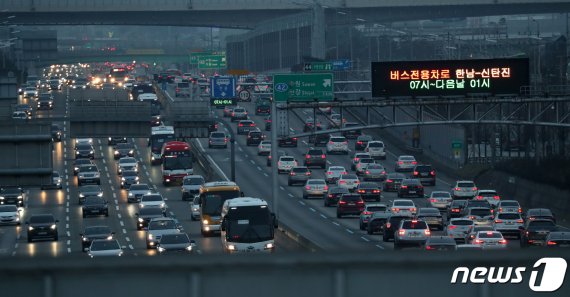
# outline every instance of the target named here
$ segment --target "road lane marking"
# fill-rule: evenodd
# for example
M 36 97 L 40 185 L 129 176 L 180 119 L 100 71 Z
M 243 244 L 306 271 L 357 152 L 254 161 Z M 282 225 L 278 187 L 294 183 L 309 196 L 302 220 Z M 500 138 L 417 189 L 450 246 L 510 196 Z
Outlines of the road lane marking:
M 124 227 L 124 225 L 123 221 L 118 222 L 120 223 L 121 227 Z
M 360 238 L 367 242 L 371 241 L 370 240 L 363 236 Z
M 116 193 L 112 193 L 113 197 L 113 198 L 117 198 L 117 197 Z
M 384 249 L 384 247 L 380 245 L 377 245 L 375 246 L 381 249 Z
M 67 245 L 70 245 L 71 243 L 71 241 L 69 240 L 67 240 Z
M 127 233 L 126 229 L 122 229 L 122 231 L 125 235 Z
M 71 237 L 71 233 L 68 231 L 66 232 L 68 237 Z
M 239 146 L 238 145 L 238 150 L 241 152 L 243 152 L 243 149 Z
M 285 190 L 283 186 L 280 186 L 280 188 L 283 192 Z
M 305 202 L 301 201 L 298 202 L 302 205 L 306 205 Z
M 250 160 L 251 163 L 254 164 L 255 164 L 254 160 Z
M 117 204 L 115 207 L 118 212 L 119 210 L 119 206 Z
M 102 159 L 103 164 L 106 164 L 106 160 L 104 159 Z
M 309 208 L 312 212 L 316 212 L 317 211 L 313 208 Z
M 332 163 L 328 160 L 327 159 L 327 164 L 332 165 Z
M 69 221 L 69 216 L 66 216 L 66 221 Z
M 345 229 L 348 233 L 353 234 L 355 233 L 353 231 L 349 229 Z
M 69 207 L 66 207 L 66 213 L 69 213 Z
M 130 242 L 130 238 L 128 237 L 125 238 L 127 242 Z
M 66 229 L 69 229 L 69 224 L 66 224 Z
M 119 213 L 117 213 L 118 218 L 121 219 L 122 217 L 123 216 Z
M 69 188 L 66 188 L 66 192 L 69 194 L 70 191 Z
M 258 165 L 257 167 L 258 171 L 262 171 L 262 170 Z
M 107 177 L 110 178 L 110 176 L 109 172 L 106 172 Z
M 303 140 L 302 143 L 306 145 L 308 145 L 308 143 L 307 142 Z
M 68 254 L 69 253 L 71 253 L 71 249 L 69 246 L 67 249 Z
M 340 224 L 337 222 L 333 221 L 332 223 L 335 225 L 340 227 Z
M 133 250 L 134 248 L 130 243 L 129 245 L 129 249 Z
M 67 166 L 67 161 L 65 159 L 64 164 L 64 166 Z
M 290 197 L 294 197 L 295 196 L 290 193 L 288 193 L 289 198 Z
M 262 173 L 264 174 L 264 176 L 268 177 L 270 176 L 266 173 Z
M 326 215 L 325 215 L 321 213 L 320 216 L 325 219 L 327 219 Z

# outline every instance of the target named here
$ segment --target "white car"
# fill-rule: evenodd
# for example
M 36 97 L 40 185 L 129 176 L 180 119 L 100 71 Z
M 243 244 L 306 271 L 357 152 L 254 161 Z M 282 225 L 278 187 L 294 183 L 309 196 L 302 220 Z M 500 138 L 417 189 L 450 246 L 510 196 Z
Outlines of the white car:
M 385 160 L 386 158 L 385 144 L 381 141 L 369 141 L 364 151 L 367 153 L 369 153 L 372 158 L 377 159 L 381 159 Z
M 445 228 L 444 233 L 445 236 L 449 236 L 457 241 L 461 241 L 467 244 L 469 235 L 475 226 L 473 220 L 466 218 L 451 218 Z
M 23 92 L 23 96 L 29 98 L 36 97 L 38 96 L 38 92 L 36 88 L 37 87 L 26 87 L 24 91 Z
M 341 175 L 345 175 L 348 174 L 347 170 L 342 166 L 330 166 L 326 171 L 326 179 L 327 183 L 335 183 L 339 179 Z
M 504 235 L 509 234 L 516 235 L 517 237 L 521 234 L 519 228 L 523 226 L 524 222 L 521 216 L 521 214 L 517 213 L 496 213 L 493 222 L 493 229 L 500 232 Z
M 410 215 L 412 216 L 416 214 L 417 210 L 417 208 L 412 200 L 408 199 L 395 199 L 390 207 L 390 211 L 394 214 L 399 214 Z
M 23 210 L 17 209 L 19 208 L 15 205 L 0 205 L 0 224 L 14 224 L 19 225 L 21 224 L 20 219 L 20 212 Z
M 360 182 L 359 178 L 354 174 L 344 174 L 340 176 L 340 177 L 337 181 L 337 186 L 344 188 L 350 191 L 354 191 L 358 186 Z
M 200 216 L 201 204 L 201 200 L 200 196 L 195 196 L 190 204 L 191 212 L 191 219 L 192 221 L 196 221 L 199 220 Z
M 84 144 L 88 144 L 92 145 L 93 143 L 93 139 L 91 138 L 77 138 L 75 141 L 75 145 Z
M 166 208 L 166 204 L 164 198 L 158 193 L 153 193 L 151 194 L 147 194 L 142 196 L 139 205 L 140 208 L 151 207 L 156 207 L 161 208 L 164 212 Z
M 117 240 L 96 239 L 92 241 L 90 248 L 88 250 L 88 255 L 92 258 L 96 257 L 109 256 L 122 256 L 123 254 L 122 248 Z
M 278 169 L 278 173 L 286 173 L 290 172 L 293 167 L 298 167 L 298 163 L 293 156 L 281 156 L 278 161 L 277 164 Z
M 117 175 L 121 175 L 123 171 L 128 170 L 132 170 L 136 172 L 138 172 L 138 162 L 135 158 L 131 157 L 124 157 L 119 159 L 117 166 Z
M 267 155 L 271 153 L 271 142 L 269 141 L 261 141 L 258 146 L 258 155 Z
M 366 153 L 355 153 L 352 159 L 351 170 L 355 170 L 357 165 L 361 158 L 371 158 L 370 154 Z
M 138 98 L 138 101 L 145 102 L 149 102 L 147 101 L 153 102 L 158 101 L 158 98 L 156 94 L 152 93 L 142 93 L 144 94 L 139 94 L 137 98 Z
M 457 181 L 455 186 L 452 191 L 452 194 L 455 199 L 460 198 L 466 198 L 470 199 L 474 197 L 476 194 L 478 189 L 473 181 Z
M 395 170 L 396 172 L 403 171 L 412 171 L 415 167 L 417 164 L 417 162 L 414 156 L 406 155 L 403 155 L 399 156 L 395 164 Z
M 430 206 L 436 208 L 440 210 L 446 210 L 448 205 L 453 201 L 453 199 L 450 193 L 446 191 L 432 191 L 428 199 Z
M 343 154 L 348 154 L 349 150 L 348 147 L 348 143 L 347 139 L 343 136 L 330 136 L 329 140 L 327 143 L 326 148 L 327 154 L 335 153 L 339 152 Z
M 488 190 L 478 190 L 475 199 L 480 200 L 484 199 L 488 201 L 491 206 L 496 207 L 497 205 L 500 201 L 500 197 L 498 194 L 495 190 L 490 190 L 486 189 Z
M 324 198 L 328 190 L 328 186 L 325 181 L 326 180 L 320 179 L 308 179 L 303 188 L 303 199 L 307 199 L 311 197 L 313 197 Z
M 518 201 L 514 200 L 503 200 L 498 203 L 496 208 L 498 213 L 522 213 L 522 209 Z
M 481 245 L 483 249 L 503 249 L 507 248 L 507 242 L 501 233 L 497 231 L 479 231 L 475 236 L 472 243 L 477 245 Z
M 342 118 L 340 114 L 334 113 L 330 115 L 330 122 L 332 126 L 336 127 L 340 127 L 342 123 Z
M 368 165 L 376 163 L 375 162 L 375 160 L 371 158 L 360 158 L 360 159 L 357 164 L 356 163 L 355 170 L 357 175 L 361 175 L 364 174 L 368 166 Z

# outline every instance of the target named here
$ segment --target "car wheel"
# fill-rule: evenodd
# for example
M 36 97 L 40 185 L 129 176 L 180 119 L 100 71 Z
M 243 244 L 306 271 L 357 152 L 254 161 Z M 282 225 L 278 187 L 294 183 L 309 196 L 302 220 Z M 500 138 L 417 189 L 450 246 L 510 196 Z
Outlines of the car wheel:
M 373 235 L 374 232 L 373 231 L 371 228 L 367 228 L 367 234 L 369 235 Z
M 394 250 L 400 250 L 401 248 L 401 247 L 395 240 L 394 245 Z
M 211 146 L 209 143 L 208 148 L 212 148 L 212 144 Z
M 341 214 L 337 212 L 337 218 L 342 218 L 342 215 Z
M 383 238 L 383 242 L 389 242 L 389 238 L 385 232 L 384 231 Z
M 359 224 L 359 228 L 360 230 L 364 230 L 365 229 L 363 224 L 360 222 Z
M 195 217 L 191 215 L 191 217 L 190 215 L 191 221 L 196 221 L 196 218 Z

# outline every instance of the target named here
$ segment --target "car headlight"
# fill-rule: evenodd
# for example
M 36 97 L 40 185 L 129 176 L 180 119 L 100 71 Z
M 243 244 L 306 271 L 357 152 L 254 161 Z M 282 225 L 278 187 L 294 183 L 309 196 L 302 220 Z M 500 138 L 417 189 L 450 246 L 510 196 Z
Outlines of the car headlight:
M 87 242 L 89 239 L 87 237 L 83 237 L 82 240 L 82 241 Z
M 228 250 L 233 251 L 236 249 L 235 245 L 228 245 Z
M 101 192 L 97 194 L 98 197 L 102 197 L 103 195 L 103 193 Z
M 123 177 L 120 179 L 124 182 L 126 180 L 125 177 Z
M 94 151 L 92 150 L 91 149 L 90 154 L 94 154 Z
M 79 196 L 80 198 L 84 198 L 86 196 L 84 194 L 80 193 Z
M 187 252 L 188 251 L 192 251 L 192 245 L 188 245 L 190 246 L 186 247 Z
M 31 226 L 29 226 L 28 230 L 31 231 L 33 231 L 35 229 Z
M 110 137 L 108 137 L 108 141 L 111 141 L 113 139 Z
M 76 154 L 80 154 L 80 152 L 78 151 L 76 151 Z
M 78 167 L 74 167 L 74 171 L 78 171 L 80 169 Z
M 131 192 L 129 192 L 128 195 L 130 197 L 134 196 L 135 195 Z
M 116 150 L 114 153 L 116 155 L 118 155 L 120 152 Z
M 139 204 L 140 209 L 141 208 L 144 208 L 145 205 L 141 203 L 142 204 Z
M 138 175 L 136 178 L 135 176 L 135 181 L 138 181 L 139 179 Z
M 129 153 L 129 154 L 133 154 L 134 152 L 134 150 L 130 150 Z
M 148 240 L 153 240 L 153 235 L 152 234 L 148 234 Z
M 163 252 L 166 250 L 162 247 L 158 247 L 157 250 L 162 253 Z
M 162 208 L 164 208 L 165 207 L 165 203 L 161 203 L 160 206 Z
M 57 226 L 55 224 L 51 225 L 50 229 L 51 228 L 53 230 L 55 230 Z
M 210 222 L 206 219 L 205 219 L 201 222 L 205 225 L 208 225 L 209 223 Z
M 142 223 L 143 221 L 144 223 L 144 219 L 140 218 L 138 218 L 138 222 Z
M 112 240 L 113 238 L 112 234 L 111 236 L 110 234 L 107 238 L 107 240 Z
M 19 199 L 23 199 L 23 197 L 24 196 L 20 195 L 16 198 Z

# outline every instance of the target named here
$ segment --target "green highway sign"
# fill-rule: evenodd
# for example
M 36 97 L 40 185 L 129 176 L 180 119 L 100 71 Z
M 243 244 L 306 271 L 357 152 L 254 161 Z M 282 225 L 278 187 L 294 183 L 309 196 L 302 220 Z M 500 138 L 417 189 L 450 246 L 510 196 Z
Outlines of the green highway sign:
M 221 99 L 211 98 L 210 100 L 211 106 L 218 106 L 237 105 L 236 99 L 234 98 L 227 98 Z
M 330 62 L 312 62 L 310 63 L 305 63 L 304 66 L 304 71 L 307 72 L 329 71 L 333 71 L 333 64 Z
M 211 55 L 213 54 L 210 52 L 193 52 L 191 53 L 190 54 L 190 64 L 198 64 L 198 57 L 202 56 Z
M 226 56 L 224 55 L 205 55 L 201 56 L 198 56 L 197 62 L 198 66 L 198 69 L 225 69 L 227 65 L 226 64 Z
M 462 149 L 462 141 L 458 140 L 453 140 L 452 143 L 452 149 Z
M 334 97 L 334 86 L 332 73 L 316 73 L 312 74 L 274 74 L 274 87 L 273 89 L 275 102 L 301 101 L 315 101 L 315 100 L 323 102 L 333 101 Z

